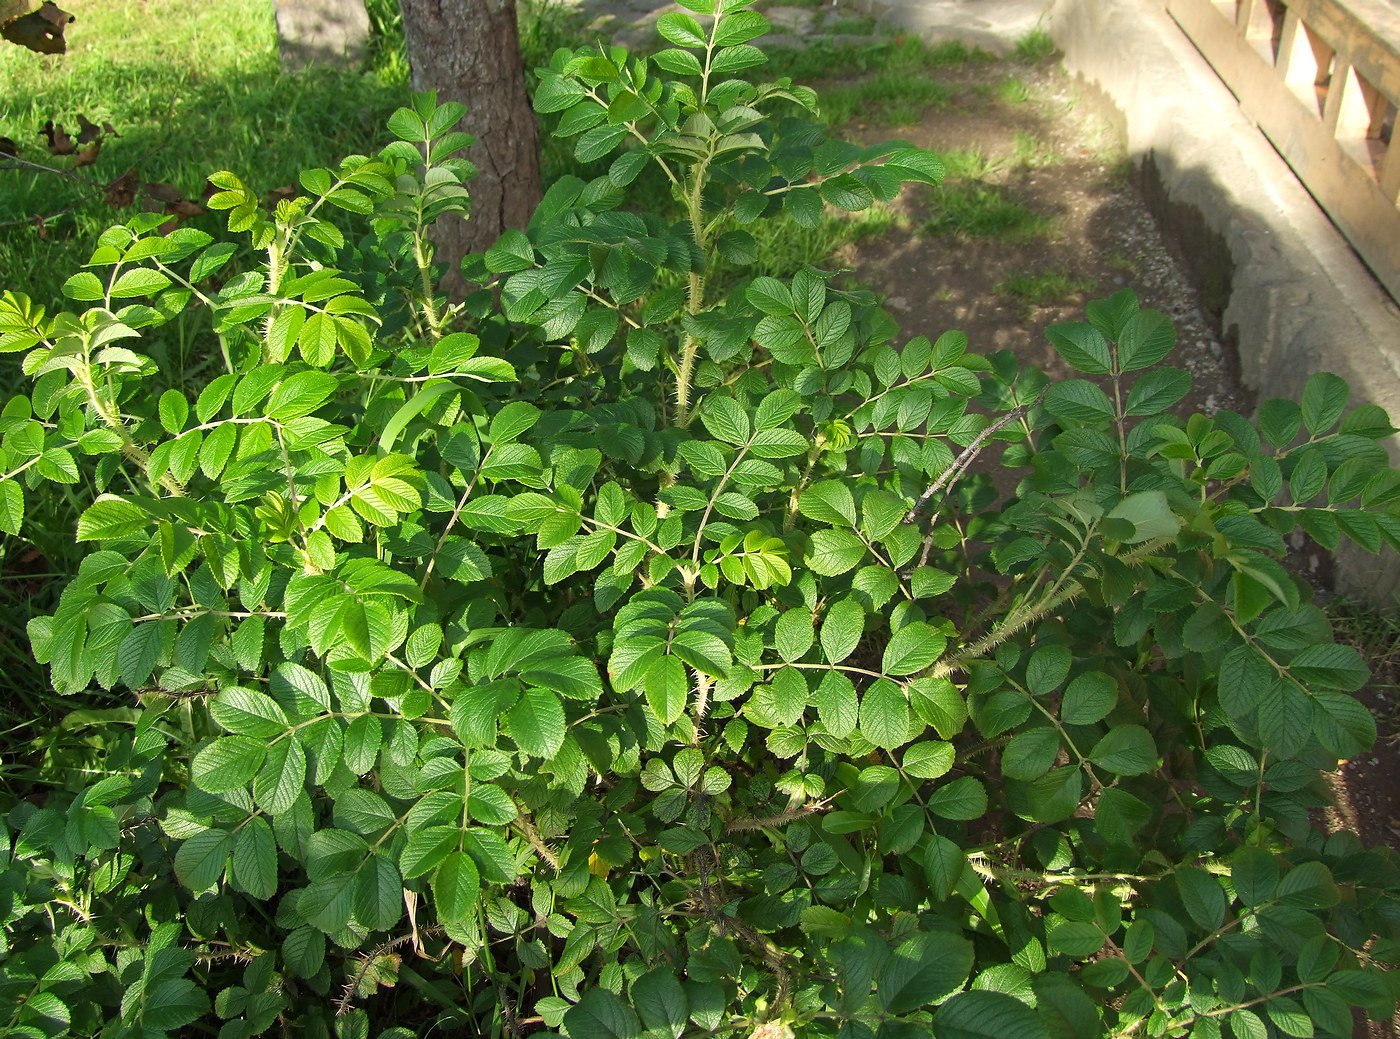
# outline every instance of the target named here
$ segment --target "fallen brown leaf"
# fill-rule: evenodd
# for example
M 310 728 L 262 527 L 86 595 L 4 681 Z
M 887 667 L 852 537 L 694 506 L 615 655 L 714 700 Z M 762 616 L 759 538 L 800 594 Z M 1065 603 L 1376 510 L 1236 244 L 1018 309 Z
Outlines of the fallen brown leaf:
M 132 169 L 109 183 L 104 190 L 104 200 L 110 205 L 116 208 L 124 208 L 131 205 L 135 201 L 138 179 L 136 170 Z
M 159 182 L 146 182 L 143 189 L 146 195 L 163 203 L 173 203 L 179 201 L 183 196 L 179 189 L 167 183 Z
M 5 21 L 0 27 L 0 37 L 41 54 L 62 54 L 66 52 L 66 41 L 63 33 L 67 25 L 75 20 L 74 16 L 60 9 L 50 0 L 46 0 L 38 9 Z
M 79 130 L 77 137 L 77 143 L 84 145 L 97 141 L 102 135 L 102 129 L 92 122 L 84 115 L 80 113 L 78 116 Z
M 55 124 L 52 120 L 48 120 L 40 130 L 39 135 L 47 138 L 49 152 L 55 156 L 70 155 L 76 151 L 76 146 L 61 124 Z
M 166 204 L 165 212 L 180 218 L 185 219 L 200 215 L 205 211 L 202 207 L 188 199 L 181 199 Z

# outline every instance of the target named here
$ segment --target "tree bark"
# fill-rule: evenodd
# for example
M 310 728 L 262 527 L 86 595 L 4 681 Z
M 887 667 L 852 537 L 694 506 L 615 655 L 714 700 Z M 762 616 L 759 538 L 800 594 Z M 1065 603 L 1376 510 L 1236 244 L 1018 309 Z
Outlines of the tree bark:
M 439 101 L 458 101 L 469 108 L 461 127 L 478 139 L 465 155 L 478 167 L 478 176 L 467 185 L 471 195 L 471 216 L 467 222 L 451 215 L 440 221 L 433 235 L 440 259 L 449 265 L 444 287 L 453 298 L 461 298 L 466 288 L 460 274 L 460 260 L 466 253 L 484 251 L 508 228 L 524 228 L 542 196 L 536 122 L 525 86 L 515 0 L 400 0 L 413 88 L 418 91 L 436 89 Z

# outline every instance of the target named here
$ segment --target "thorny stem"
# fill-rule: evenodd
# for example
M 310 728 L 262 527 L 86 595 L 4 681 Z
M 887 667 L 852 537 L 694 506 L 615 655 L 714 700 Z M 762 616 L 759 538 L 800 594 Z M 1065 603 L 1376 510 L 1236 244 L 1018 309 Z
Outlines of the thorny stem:
M 1014 609 L 998 627 L 973 643 L 961 652 L 939 663 L 930 673 L 930 677 L 941 678 L 963 669 L 968 662 L 983 656 L 1028 626 L 1082 593 L 1084 589 L 1079 582 L 1069 580 L 1069 576 L 1088 550 L 1090 530 L 1084 544 L 1039 602 Z M 1158 538 L 1144 544 L 1120 560 L 1128 565 L 1134 565 L 1172 542 L 1175 538 Z

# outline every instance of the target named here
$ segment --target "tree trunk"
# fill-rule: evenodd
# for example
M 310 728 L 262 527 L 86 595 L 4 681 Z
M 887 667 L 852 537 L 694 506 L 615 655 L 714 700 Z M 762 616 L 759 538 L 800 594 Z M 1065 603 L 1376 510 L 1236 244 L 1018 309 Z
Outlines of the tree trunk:
M 484 251 L 508 228 L 524 228 L 542 196 L 536 122 L 526 89 L 521 57 L 515 0 L 400 0 L 414 90 L 436 89 L 439 101 L 459 101 L 469 108 L 461 128 L 477 137 L 477 143 L 465 153 L 480 172 L 468 185 L 471 196 L 471 217 L 467 222 L 451 215 L 440 221 L 434 233 L 439 259 L 449 263 L 444 288 L 455 298 L 461 298 L 465 287 L 460 275 L 460 260 L 466 253 Z

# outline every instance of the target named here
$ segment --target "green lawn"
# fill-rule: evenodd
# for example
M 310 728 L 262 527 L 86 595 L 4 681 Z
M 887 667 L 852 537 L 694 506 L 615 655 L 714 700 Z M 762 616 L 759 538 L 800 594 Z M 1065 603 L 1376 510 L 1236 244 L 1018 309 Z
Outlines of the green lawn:
M 24 159 L 66 170 L 72 177 L 28 169 L 0 168 L 0 288 L 21 289 L 42 300 L 52 300 L 64 278 L 85 259 L 99 230 L 140 210 L 143 199 L 122 210 L 103 202 L 100 188 L 136 165 L 140 182 L 170 183 L 187 198 L 200 199 L 207 173 L 227 167 L 263 191 L 288 182 L 303 168 L 379 145 L 386 117 L 408 96 L 403 76 L 325 67 L 290 75 L 279 69 L 271 4 L 249 0 L 108 0 L 86 3 L 67 3 L 77 20 L 68 27 L 69 53 L 44 57 L 8 44 L 0 45 L 0 133 L 17 141 Z M 72 157 L 51 158 L 38 130 L 50 118 L 76 135 L 79 113 L 99 124 L 107 120 L 121 136 L 107 140 L 95 165 L 74 170 Z

